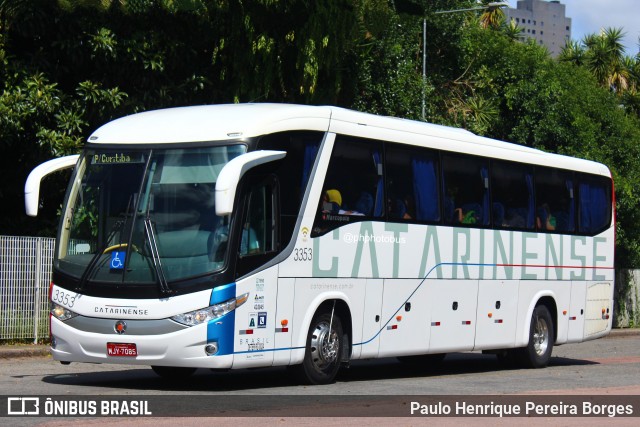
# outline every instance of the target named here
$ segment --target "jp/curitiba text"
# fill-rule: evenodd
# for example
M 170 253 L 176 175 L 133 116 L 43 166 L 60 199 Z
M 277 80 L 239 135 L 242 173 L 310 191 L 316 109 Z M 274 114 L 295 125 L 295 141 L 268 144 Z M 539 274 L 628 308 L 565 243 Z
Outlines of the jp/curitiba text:
M 560 401 L 556 404 L 541 404 L 528 401 L 523 404 L 508 404 L 491 402 L 486 404 L 471 404 L 464 401 L 455 402 L 455 404 L 449 404 L 442 402 L 423 404 L 412 400 L 410 407 L 410 415 L 453 416 L 494 416 L 498 417 L 511 416 L 602 416 L 613 417 L 625 415 L 633 415 L 634 411 L 633 405 L 598 404 L 590 402 L 582 402 L 582 404 L 566 404 Z

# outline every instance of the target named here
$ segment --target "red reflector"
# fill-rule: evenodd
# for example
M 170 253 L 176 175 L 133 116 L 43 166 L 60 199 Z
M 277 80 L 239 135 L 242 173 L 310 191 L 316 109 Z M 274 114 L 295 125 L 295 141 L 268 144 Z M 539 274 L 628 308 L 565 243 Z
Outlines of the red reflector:
M 282 332 L 288 332 L 288 328 L 282 328 Z
M 391 325 L 387 327 L 387 330 L 395 330 L 397 329 L 397 325 Z
M 578 318 L 575 316 L 571 317 L 570 316 L 569 320 L 575 320 Z
M 242 335 L 248 335 L 253 334 L 253 330 L 241 330 L 240 333 Z
M 440 326 L 441 322 L 433 322 L 432 321 L 431 326 Z
M 496 323 L 501 324 L 503 323 L 503 319 L 497 319 L 493 322 Z
M 471 321 L 462 321 L 462 325 L 470 325 L 471 323 Z

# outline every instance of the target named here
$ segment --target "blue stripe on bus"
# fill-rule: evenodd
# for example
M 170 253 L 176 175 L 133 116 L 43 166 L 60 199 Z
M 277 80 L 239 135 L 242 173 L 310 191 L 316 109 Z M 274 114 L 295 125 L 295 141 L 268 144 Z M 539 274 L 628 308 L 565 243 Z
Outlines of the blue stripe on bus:
M 246 350 L 248 351 L 242 351 L 234 352 L 233 354 L 239 355 L 240 354 L 259 353 L 268 352 L 285 351 L 294 350 L 305 349 L 304 345 L 301 347 L 295 347 L 281 348 L 267 349 L 256 351 L 252 351 Z
M 210 299 L 210 305 L 218 304 L 233 298 L 236 296 L 236 283 L 232 283 L 225 285 L 214 288 L 212 291 Z
M 233 354 L 234 350 L 235 313 L 234 310 L 220 318 L 208 322 L 207 327 L 207 343 L 217 342 L 219 349 L 216 355 L 226 355 Z M 236 284 L 232 283 L 226 285 L 214 288 L 212 291 L 210 299 L 210 305 L 221 303 L 236 297 Z

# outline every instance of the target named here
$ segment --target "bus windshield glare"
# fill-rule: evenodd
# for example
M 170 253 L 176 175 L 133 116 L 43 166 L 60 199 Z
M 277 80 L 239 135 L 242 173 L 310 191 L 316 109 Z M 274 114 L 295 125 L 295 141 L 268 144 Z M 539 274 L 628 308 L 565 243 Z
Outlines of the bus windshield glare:
M 215 182 L 222 168 L 230 160 L 246 152 L 246 145 L 230 145 L 209 147 L 131 150 L 87 149 L 71 184 L 58 242 L 56 265 L 61 272 L 80 279 L 80 287 L 91 281 L 119 284 L 139 284 L 158 283 L 162 286 L 174 281 L 218 271 L 225 264 L 229 218 L 216 216 L 214 202 Z

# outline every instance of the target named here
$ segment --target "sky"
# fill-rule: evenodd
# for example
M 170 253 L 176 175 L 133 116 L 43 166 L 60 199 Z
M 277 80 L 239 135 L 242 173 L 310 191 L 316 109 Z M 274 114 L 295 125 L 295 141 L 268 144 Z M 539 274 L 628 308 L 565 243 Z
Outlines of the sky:
M 638 39 L 640 35 L 640 0 L 560 0 L 566 7 L 566 16 L 572 19 L 571 39 L 580 41 L 584 35 L 592 33 L 599 33 L 602 28 L 612 27 L 617 28 L 622 27 L 626 34 L 623 42 L 625 46 L 627 55 L 634 56 L 639 52 Z M 517 0 L 508 0 L 509 6 L 513 8 L 517 7 Z

